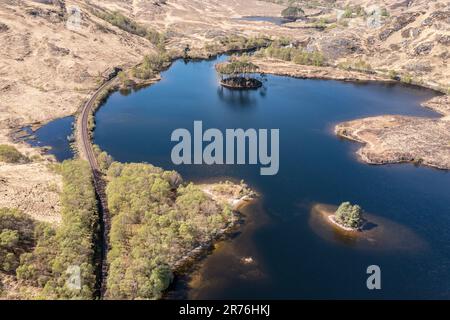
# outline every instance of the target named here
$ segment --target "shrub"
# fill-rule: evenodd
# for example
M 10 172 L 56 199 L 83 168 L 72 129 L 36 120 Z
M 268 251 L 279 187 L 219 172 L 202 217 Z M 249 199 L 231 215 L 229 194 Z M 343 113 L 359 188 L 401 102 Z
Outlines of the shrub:
M 411 84 L 413 80 L 412 76 L 410 74 L 406 74 L 402 76 L 401 79 L 402 82 L 407 84 Z
M 339 207 L 335 213 L 335 221 L 340 224 L 346 227 L 353 228 L 357 228 L 361 226 L 362 220 L 362 216 L 363 212 L 360 206 L 356 205 L 353 205 L 349 202 L 343 202 Z
M 323 29 L 327 28 L 328 20 L 324 18 L 320 18 L 319 20 L 314 23 L 314 27 L 319 29 Z
M 342 16 L 344 18 L 351 18 L 353 14 L 353 10 L 349 7 L 347 7 L 344 12 Z
M 398 73 L 394 70 L 389 70 L 388 75 L 389 78 L 393 80 L 398 80 L 399 78 Z
M 13 163 L 24 163 L 28 161 L 27 157 L 26 157 L 19 152 L 14 146 L 8 145 L 0 145 L 0 162 Z
M 162 33 L 160 33 L 154 30 L 150 29 L 148 29 L 146 34 L 146 38 L 153 44 L 159 48 L 163 50 L 166 39 L 166 35 Z

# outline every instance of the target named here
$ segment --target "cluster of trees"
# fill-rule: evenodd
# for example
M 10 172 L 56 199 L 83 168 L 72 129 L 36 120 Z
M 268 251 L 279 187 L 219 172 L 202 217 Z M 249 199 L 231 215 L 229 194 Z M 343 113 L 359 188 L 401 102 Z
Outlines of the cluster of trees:
M 256 193 L 250 189 L 246 183 L 242 179 L 239 184 L 236 184 L 230 181 L 226 180 L 226 181 L 214 184 L 215 185 L 211 186 L 211 191 L 218 194 L 223 195 L 228 197 L 239 198 L 246 196 L 256 196 Z
M 363 221 L 363 217 L 362 219 L 363 212 L 362 208 L 358 205 L 353 205 L 349 202 L 345 202 L 340 205 L 335 213 L 334 219 L 338 223 L 346 227 L 353 228 L 359 228 Z
M 93 14 L 100 18 L 121 29 L 127 32 L 143 37 L 147 38 L 150 42 L 157 46 L 162 46 L 166 39 L 165 35 L 149 28 L 145 26 L 139 24 L 133 20 L 125 16 L 121 13 L 117 11 L 112 12 L 108 11 L 92 10 Z
M 372 72 L 373 70 L 370 64 L 364 60 L 362 59 L 357 59 L 355 60 L 347 60 L 343 61 L 338 64 L 338 67 L 345 70 L 353 70 L 363 72 Z
M 0 208 L 0 272 L 11 274 L 14 274 L 20 263 L 20 257 L 23 253 L 31 251 L 34 245 L 34 236 L 35 224 L 33 220 L 25 214 L 17 210 L 5 208 Z
M 238 57 L 232 56 L 228 62 L 217 64 L 216 67 L 217 72 L 222 75 L 227 75 L 234 76 L 239 75 L 245 77 L 250 73 L 255 73 L 260 68 L 251 62 L 247 56 Z
M 100 147 L 98 145 L 94 144 L 93 146 L 93 150 L 96 157 L 97 163 L 100 170 L 104 173 L 106 173 L 106 172 L 110 166 L 114 161 L 113 157 L 106 152 L 107 151 L 102 151 Z
M 2 145 L 4 144 L 0 145 L 0 162 L 13 163 L 24 163 L 28 161 L 28 158 L 19 152 L 14 146 L 8 145 Z
M 131 71 L 133 77 L 140 79 L 149 79 L 153 77 L 157 73 L 165 68 L 169 65 L 171 60 L 169 54 L 164 50 L 159 50 L 158 52 L 150 54 L 145 56 L 143 61 L 141 65 L 134 67 Z
M 148 164 L 124 164 L 115 162 L 109 167 L 107 176 L 108 182 L 107 191 L 108 203 L 112 219 L 110 237 L 110 250 L 108 254 L 109 269 L 107 287 L 108 298 L 121 299 L 158 299 L 171 282 L 172 278 L 171 267 L 197 245 L 210 240 L 212 236 L 225 226 L 232 216 L 230 208 L 216 203 L 197 187 L 191 184 L 183 184 L 180 175 L 173 171 L 166 171 Z
M 325 59 L 322 53 L 318 51 L 309 52 L 299 48 L 290 45 L 284 46 L 274 42 L 274 43 L 267 48 L 261 49 L 258 53 L 259 56 L 262 56 L 279 59 L 287 61 L 291 61 L 297 64 L 306 65 L 323 66 L 325 63 Z
M 247 37 L 236 35 L 232 35 L 227 37 L 223 37 L 219 39 L 219 43 L 221 47 L 222 51 L 246 50 L 257 49 L 261 48 L 266 47 L 271 43 L 271 39 L 267 37 L 263 36 Z
M 86 161 L 78 160 L 70 160 L 57 165 L 57 170 L 62 174 L 64 186 L 61 196 L 62 214 L 62 220 L 56 231 L 51 225 L 39 223 L 34 231 L 35 247 L 33 251 L 22 254 L 20 258 L 20 264 L 16 271 L 17 278 L 31 285 L 42 288 L 42 299 L 93 299 L 95 287 L 95 243 L 98 232 L 98 218 L 97 205 L 90 167 Z M 76 287 L 70 285 L 71 276 L 79 277 L 78 282 L 80 286 Z M 72 274 L 73 270 L 78 270 L 79 273 Z

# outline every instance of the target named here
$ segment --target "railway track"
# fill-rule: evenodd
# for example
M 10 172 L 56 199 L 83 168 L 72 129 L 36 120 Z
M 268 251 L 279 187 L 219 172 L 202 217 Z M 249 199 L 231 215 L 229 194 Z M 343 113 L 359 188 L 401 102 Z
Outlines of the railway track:
M 110 215 L 109 214 L 106 195 L 105 191 L 106 185 L 99 167 L 93 148 L 88 128 L 88 124 L 89 116 L 93 110 L 94 104 L 102 91 L 106 88 L 111 85 L 115 78 L 113 78 L 104 83 L 101 87 L 97 89 L 91 97 L 82 108 L 81 113 L 77 121 L 77 130 L 80 134 L 78 135 L 81 140 L 79 144 L 80 149 L 80 156 L 84 158 L 88 161 L 92 171 L 95 190 L 99 205 L 99 217 L 100 233 L 99 237 L 100 242 L 97 257 L 99 266 L 97 272 L 96 291 L 95 296 L 100 299 L 104 298 L 106 290 L 106 283 L 108 270 L 107 259 L 107 255 L 109 248 Z

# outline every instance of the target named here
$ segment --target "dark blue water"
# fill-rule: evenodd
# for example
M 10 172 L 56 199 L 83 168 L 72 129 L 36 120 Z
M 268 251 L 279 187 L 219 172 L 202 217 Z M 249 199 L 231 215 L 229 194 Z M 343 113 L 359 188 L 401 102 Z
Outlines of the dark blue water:
M 73 158 L 74 154 L 70 144 L 70 140 L 68 139 L 72 134 L 74 118 L 73 116 L 69 116 L 52 121 L 33 132 L 29 127 L 24 128 L 27 133 L 31 135 L 32 139 L 25 139 L 26 142 L 35 147 L 44 147 L 48 146 L 52 148 L 47 152 L 54 155 L 58 161 L 62 161 Z
M 214 70 L 215 61 L 185 63 L 178 60 L 163 76 L 159 83 L 126 96 L 115 92 L 96 115 L 95 142 L 119 161 L 128 162 L 145 161 L 164 168 L 177 170 L 187 179 L 198 181 L 219 177 L 231 177 L 245 180 L 262 194 L 260 202 L 246 209 L 248 221 L 239 235 L 225 244 L 203 262 L 188 284 L 181 282 L 177 287 L 182 296 L 193 298 L 450 298 L 450 175 L 446 172 L 408 164 L 373 166 L 359 162 L 354 153 L 359 145 L 337 138 L 331 130 L 340 121 L 375 115 L 396 114 L 435 117 L 433 113 L 418 105 L 435 94 L 431 91 L 408 86 L 376 83 L 357 84 L 332 81 L 294 79 L 268 75 L 265 88 L 255 91 L 234 92 L 219 88 Z M 238 165 L 216 166 L 187 165 L 174 166 L 169 155 L 174 144 L 170 140 L 171 132 L 178 128 L 192 129 L 194 120 L 203 120 L 203 128 L 280 128 L 280 170 L 277 176 L 259 176 L 259 166 Z M 422 250 L 356 250 L 349 245 L 327 241 L 317 235 L 309 225 L 311 204 L 318 202 L 337 205 L 346 200 L 360 204 L 367 211 L 410 229 L 415 237 L 404 241 L 423 241 L 427 247 Z M 373 264 L 380 265 L 382 272 L 382 290 L 370 292 L 366 287 L 366 267 Z M 244 266 L 241 257 L 253 257 L 253 263 Z

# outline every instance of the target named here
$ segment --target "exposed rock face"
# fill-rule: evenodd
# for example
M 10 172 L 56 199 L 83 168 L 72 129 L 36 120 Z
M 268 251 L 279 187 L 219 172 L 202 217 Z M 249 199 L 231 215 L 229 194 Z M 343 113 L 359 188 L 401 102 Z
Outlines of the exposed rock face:
M 328 59 L 336 59 L 350 55 L 355 54 L 359 54 L 364 52 L 363 47 L 361 43 L 361 38 L 351 35 L 346 35 L 342 34 L 340 35 L 335 35 L 318 40 L 318 46 L 320 50 L 324 55 Z
M 337 125 L 335 131 L 337 135 L 365 144 L 357 152 L 363 161 L 372 164 L 378 164 L 408 162 L 413 162 L 442 169 L 450 169 L 450 120 L 448 116 L 450 112 L 450 96 L 440 96 L 428 101 L 423 105 L 439 112 L 447 117 L 433 119 L 392 115 L 372 117 L 345 122 Z
M 430 26 L 437 22 L 442 21 L 448 24 L 450 24 L 450 11 L 436 11 L 432 13 L 431 13 L 429 17 L 425 19 L 422 23 L 423 26 Z
M 379 35 L 379 39 L 383 41 L 387 39 L 393 33 L 400 30 L 406 26 L 407 25 L 415 21 L 416 19 L 420 14 L 421 13 L 413 12 L 408 12 L 394 18 L 393 22 L 382 31 Z

